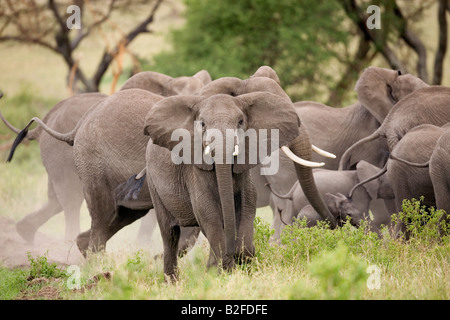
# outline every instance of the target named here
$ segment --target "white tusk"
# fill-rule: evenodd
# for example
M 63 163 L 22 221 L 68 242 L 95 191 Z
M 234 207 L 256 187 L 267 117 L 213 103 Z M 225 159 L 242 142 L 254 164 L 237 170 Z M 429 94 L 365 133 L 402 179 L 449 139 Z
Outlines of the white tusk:
M 320 163 L 308 161 L 298 157 L 287 147 L 286 146 L 282 146 L 281 148 L 288 157 L 293 161 L 301 165 L 308 167 L 321 167 L 325 165 L 325 163 Z
M 239 147 L 236 143 L 235 148 L 233 154 L 233 156 L 238 156 L 239 154 Z
M 318 154 L 328 158 L 332 158 L 334 159 L 337 157 L 334 154 L 330 153 L 319 148 L 313 145 L 312 146 L 312 150 Z
M 146 173 L 146 168 L 145 168 L 139 172 L 136 176 L 135 179 L 138 180 L 142 178 Z
M 211 148 L 209 145 L 205 147 L 204 153 L 205 155 L 209 155 L 210 154 L 210 150 Z

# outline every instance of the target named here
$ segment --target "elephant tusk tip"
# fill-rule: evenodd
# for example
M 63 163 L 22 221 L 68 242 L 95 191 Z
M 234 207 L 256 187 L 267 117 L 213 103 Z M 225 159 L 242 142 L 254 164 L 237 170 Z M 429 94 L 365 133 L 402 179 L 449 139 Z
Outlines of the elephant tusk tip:
M 325 157 L 335 159 L 336 157 L 337 156 L 329 152 L 323 150 L 314 145 L 311 145 L 313 151 L 320 155 L 324 156 Z

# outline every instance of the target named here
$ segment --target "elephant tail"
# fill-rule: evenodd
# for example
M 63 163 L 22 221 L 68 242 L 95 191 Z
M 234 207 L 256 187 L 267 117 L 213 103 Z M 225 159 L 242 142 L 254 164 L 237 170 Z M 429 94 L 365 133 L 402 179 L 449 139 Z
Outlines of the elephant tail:
M 298 182 L 296 182 L 287 194 L 283 195 L 280 194 L 273 190 L 270 183 L 266 183 L 265 186 L 267 186 L 271 192 L 272 193 L 277 197 L 281 199 L 291 200 L 292 202 L 293 198 L 293 193 Z
M 3 115 L 0 111 L 0 118 L 5 125 L 13 132 L 18 135 L 19 134 L 21 133 L 21 130 L 12 125 Z M 22 138 L 22 140 L 25 138 L 28 140 L 36 140 L 38 137 L 40 133 L 40 130 L 31 130 L 26 136 L 26 137 Z M 3 96 L 3 94 L 1 91 L 0 94 L 0 100 Z
M 378 178 L 387 172 L 387 161 L 385 165 L 377 174 L 376 174 L 362 181 L 357 184 L 351 189 L 347 198 L 351 200 L 354 192 L 357 188 L 373 180 Z
M 392 154 L 390 154 L 390 159 L 392 159 L 398 161 L 407 165 L 416 167 L 423 168 L 429 167 L 430 161 L 429 159 L 427 162 L 421 163 L 417 163 L 411 162 L 395 156 Z
M 64 134 L 56 131 L 47 126 L 40 118 L 34 117 L 30 121 L 18 134 L 13 144 L 9 155 L 7 161 L 8 163 L 12 160 L 15 150 L 20 143 L 28 136 L 29 128 L 34 121 L 41 127 L 49 134 L 53 137 L 59 140 L 67 143 L 72 146 L 74 142 L 75 135 L 77 131 L 79 126 L 80 121 L 75 128 L 75 129 L 68 133 Z M 29 132 L 31 133 L 39 133 L 38 132 L 39 127 Z M 30 137 L 34 138 L 35 134 Z

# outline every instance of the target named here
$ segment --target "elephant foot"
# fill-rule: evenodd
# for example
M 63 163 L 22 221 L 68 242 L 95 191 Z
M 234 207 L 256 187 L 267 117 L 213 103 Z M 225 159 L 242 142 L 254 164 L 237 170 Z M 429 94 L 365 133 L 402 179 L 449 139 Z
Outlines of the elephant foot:
M 164 274 L 165 280 L 166 283 L 173 284 L 177 282 L 178 278 L 176 274 L 177 273 L 172 273 L 170 274 Z
M 34 225 L 30 223 L 25 218 L 16 223 L 16 230 L 23 239 L 27 242 L 31 244 L 35 243 L 34 242 L 35 235 L 37 230 Z
M 89 229 L 88 231 L 81 233 L 77 236 L 76 241 L 78 247 L 83 256 L 86 258 L 89 245 L 90 235 L 90 230 Z

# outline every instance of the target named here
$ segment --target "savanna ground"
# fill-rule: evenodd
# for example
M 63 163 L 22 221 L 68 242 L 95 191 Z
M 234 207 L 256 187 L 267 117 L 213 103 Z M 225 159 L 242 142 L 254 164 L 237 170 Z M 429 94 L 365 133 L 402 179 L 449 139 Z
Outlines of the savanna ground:
M 386 231 L 382 238 L 361 228 L 356 229 L 348 225 L 341 229 L 332 231 L 324 226 L 308 229 L 299 224 L 286 232 L 281 245 L 269 244 L 271 211 L 267 208 L 258 209 L 255 234 L 256 256 L 250 264 L 239 266 L 232 273 L 222 273 L 216 269 L 206 270 L 208 246 L 203 239 L 185 257 L 179 260 L 179 282 L 170 285 L 164 281 L 162 260 L 153 257 L 162 252 L 160 235 L 155 231 L 149 244 L 138 244 L 136 240 L 140 220 L 122 230 L 108 242 L 106 252 L 84 259 L 74 243 L 64 241 L 64 221 L 62 213 L 54 217 L 37 232 L 35 244 L 29 245 L 15 232 L 15 223 L 46 202 L 47 177 L 39 156 L 38 144 L 34 142 L 19 146 L 12 164 L 3 163 L 14 135 L 0 124 L 2 164 L 0 162 L 0 299 L 249 299 L 430 299 L 447 300 L 450 296 L 450 239 L 448 235 L 438 237 L 435 221 L 422 228 L 419 222 L 412 226 L 416 234 L 409 241 L 392 239 Z M 58 101 L 68 96 L 65 80 L 66 70 L 56 57 L 42 48 L 13 44 L 2 44 L 0 48 L 0 89 L 6 94 L 0 102 L 2 114 L 18 127 L 24 126 L 32 116 L 42 116 Z M 143 56 L 150 56 L 167 46 L 165 39 L 167 26 L 181 23 L 179 18 L 169 14 L 171 8 L 165 8 L 160 19 L 152 28 L 155 33 L 143 35 L 130 47 Z M 101 49 L 96 44 L 103 39 L 99 35 L 84 44 L 83 64 L 94 65 Z M 70 288 L 73 273 L 67 272 L 69 265 L 79 266 L 79 288 Z M 90 217 L 84 205 L 82 209 L 81 230 L 89 229 Z M 102 91 L 109 94 L 111 79 L 110 73 L 103 82 Z M 131 17 L 124 16 L 124 23 L 130 22 Z M 421 211 L 410 207 L 407 212 Z

